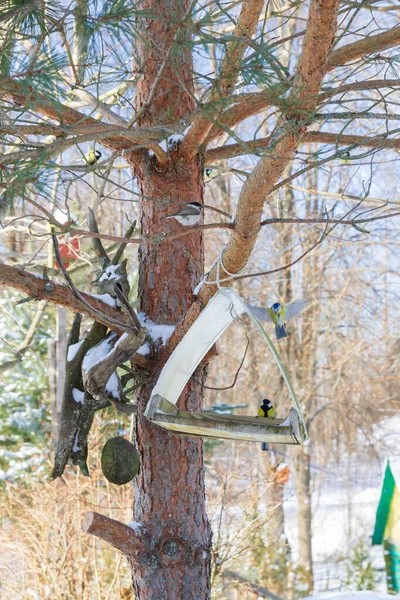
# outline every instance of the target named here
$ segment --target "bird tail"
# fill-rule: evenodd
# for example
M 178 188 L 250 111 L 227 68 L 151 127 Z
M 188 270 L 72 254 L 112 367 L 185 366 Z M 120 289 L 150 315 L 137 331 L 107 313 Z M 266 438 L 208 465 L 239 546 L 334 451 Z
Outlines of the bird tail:
M 278 340 L 282 338 L 288 337 L 288 335 L 285 324 L 281 325 L 282 326 L 276 325 L 275 327 L 276 339 Z
M 263 442 L 261 445 L 261 449 L 264 451 L 268 451 L 269 450 L 269 446 L 267 442 Z

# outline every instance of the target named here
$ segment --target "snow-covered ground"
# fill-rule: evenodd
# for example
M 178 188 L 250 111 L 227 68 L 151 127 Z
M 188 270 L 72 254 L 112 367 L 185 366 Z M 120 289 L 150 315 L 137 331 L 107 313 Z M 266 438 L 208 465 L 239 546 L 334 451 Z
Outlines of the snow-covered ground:
M 374 527 L 376 510 L 380 496 L 381 486 L 387 457 L 400 454 L 400 415 L 383 421 L 376 426 L 374 432 L 374 443 L 364 461 L 352 457 L 344 456 L 340 462 L 321 466 L 314 465 L 311 469 L 314 484 L 313 497 L 313 551 L 315 584 L 317 591 L 338 589 L 345 576 L 345 562 L 340 559 L 348 558 L 355 543 L 362 537 L 368 545 L 373 565 L 378 571 L 379 580 L 377 588 L 380 592 L 386 592 L 386 579 L 384 569 L 383 551 L 381 546 L 369 546 Z M 297 504 L 293 477 L 286 486 L 285 513 L 285 528 L 295 560 L 298 552 L 297 527 Z M 331 600 L 334 596 L 323 595 Z M 363 598 L 359 595 L 360 600 L 368 600 Z
M 393 600 L 393 595 L 382 593 L 376 592 L 362 591 L 357 592 L 328 592 L 305 598 L 304 600 L 311 600 L 317 598 L 320 600 Z

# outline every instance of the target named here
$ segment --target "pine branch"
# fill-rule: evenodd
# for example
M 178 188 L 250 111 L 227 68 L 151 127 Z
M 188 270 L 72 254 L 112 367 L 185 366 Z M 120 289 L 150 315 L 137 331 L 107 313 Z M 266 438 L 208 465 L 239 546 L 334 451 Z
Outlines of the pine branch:
M 382 149 L 389 149 L 400 150 L 400 139 L 389 138 L 389 134 L 398 134 L 398 129 L 385 134 L 381 134 L 373 137 L 358 135 L 312 131 L 304 133 L 302 137 L 302 143 L 310 143 L 331 144 L 337 147 L 341 146 L 350 147 L 348 146 Z M 216 161 L 248 154 L 259 154 L 267 149 L 271 140 L 271 136 L 241 143 L 231 144 L 210 149 L 206 154 L 206 164 L 211 164 Z
M 75 0 L 74 21 L 74 49 L 72 58 L 77 74 L 77 79 L 80 84 L 84 81 L 90 35 L 90 32 L 87 21 L 89 8 L 88 7 L 88 0 Z
M 249 41 L 256 31 L 257 23 L 264 6 L 264 0 L 243 0 L 241 10 L 233 35 L 236 39 L 228 43 L 226 54 L 223 61 L 219 78 L 215 83 L 211 95 L 211 101 L 217 105 L 209 111 L 209 116 L 204 115 L 204 111 L 194 120 L 182 146 L 182 153 L 186 152 L 191 156 L 195 154 L 206 139 L 214 124 L 213 120 L 221 109 L 218 105 L 218 100 L 227 96 L 231 93 L 239 74 L 244 54 L 249 44 Z
M 244 268 L 253 250 L 260 228 L 261 218 L 265 201 L 271 191 L 291 160 L 306 130 L 306 124 L 303 119 L 300 128 L 296 128 L 296 111 L 291 122 L 289 112 L 270 137 L 268 149 L 244 184 L 238 202 L 234 228 L 229 242 L 222 255 L 222 267 L 229 273 L 237 273 Z M 305 110 L 309 111 L 310 119 L 317 104 L 319 90 L 327 68 L 328 60 L 337 27 L 337 18 L 340 0 L 312 0 L 310 4 L 308 26 L 292 90 L 288 100 L 288 106 L 300 106 Z M 182 323 L 179 324 L 170 340 L 169 349 L 175 345 L 183 334 L 195 320 L 203 307 L 215 293 L 216 285 L 204 285 L 200 290 L 198 298 L 190 307 Z M 209 279 L 214 282 L 218 276 L 215 265 L 209 274 Z
M 96 319 L 111 329 L 122 333 L 129 328 L 129 318 L 120 311 L 89 295 L 81 292 L 86 302 L 83 302 L 73 294 L 72 290 L 67 286 L 59 284 L 51 280 L 47 280 L 29 273 L 18 267 L 13 267 L 0 263 L 0 283 L 21 291 L 37 300 L 44 300 L 58 305 L 63 306 L 76 313 L 80 313 L 93 318 L 93 313 L 89 307 L 92 307 L 96 314 Z M 118 326 L 115 324 L 118 320 Z
M 398 26 L 389 30 L 373 36 L 369 35 L 358 41 L 344 46 L 333 52 L 329 58 L 328 64 L 329 66 L 329 71 L 339 66 L 343 66 L 351 62 L 367 56 L 395 46 L 400 42 L 400 27 Z

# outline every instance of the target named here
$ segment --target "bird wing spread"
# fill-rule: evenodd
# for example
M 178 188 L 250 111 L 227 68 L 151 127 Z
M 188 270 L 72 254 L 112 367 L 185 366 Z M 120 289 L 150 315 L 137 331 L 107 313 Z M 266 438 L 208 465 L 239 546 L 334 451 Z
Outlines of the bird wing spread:
M 286 307 L 285 314 L 285 321 L 289 321 L 293 318 L 299 314 L 301 313 L 306 306 L 308 302 L 309 301 L 305 299 L 301 299 L 290 304 Z
M 248 305 L 248 307 L 257 319 L 261 321 L 272 322 L 272 319 L 268 309 L 263 308 L 254 306 L 252 305 Z

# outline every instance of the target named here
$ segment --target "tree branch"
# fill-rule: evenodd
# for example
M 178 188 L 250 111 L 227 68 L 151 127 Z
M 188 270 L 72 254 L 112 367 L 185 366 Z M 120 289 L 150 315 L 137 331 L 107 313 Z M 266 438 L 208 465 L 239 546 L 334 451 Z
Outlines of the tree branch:
M 131 148 L 133 143 L 145 145 L 162 140 L 171 133 L 171 129 L 163 127 L 157 128 L 149 128 L 127 129 L 115 127 L 111 129 L 110 125 L 83 114 L 56 101 L 50 101 L 31 86 L 24 85 L 10 77 L 0 79 L 0 99 L 10 100 L 15 104 L 29 108 L 33 107 L 37 112 L 48 118 L 60 123 L 60 135 L 66 134 L 73 135 L 87 135 L 93 139 L 97 135 L 101 135 L 107 132 L 108 139 L 102 139 L 102 144 L 114 151 L 120 153 Z M 70 139 L 67 146 L 71 145 Z
M 118 320 L 122 328 L 126 324 L 127 330 L 130 325 L 129 318 L 123 313 L 88 294 L 81 292 L 85 300 L 85 303 L 81 302 L 73 293 L 69 287 L 40 277 L 27 272 L 18 267 L 13 267 L 0 263 L 0 283 L 21 291 L 37 300 L 43 300 L 66 307 L 76 313 L 77 312 L 93 318 L 93 314 L 87 304 L 96 311 L 96 320 L 116 331 L 121 333 L 125 330 L 117 328 L 114 322 Z
M 400 42 L 400 27 L 398 26 L 382 33 L 372 36 L 367 35 L 358 41 L 344 46 L 333 52 L 330 57 L 328 63 L 329 67 L 329 71 L 339 66 L 343 66 L 348 63 L 380 51 L 387 49 L 396 45 Z
M 400 79 L 380 79 L 376 80 L 373 80 L 361 82 L 356 82 L 348 84 L 333 88 L 323 92 L 319 96 L 319 104 L 330 98 L 336 95 L 341 95 L 353 91 L 362 91 L 372 89 L 394 88 L 398 88 L 400 85 Z
M 233 233 L 222 255 L 222 267 L 229 273 L 237 273 L 244 268 L 253 250 L 260 228 L 261 218 L 265 201 L 269 194 L 291 160 L 304 135 L 307 123 L 303 116 L 300 126 L 296 114 L 296 106 L 308 111 L 310 120 L 317 103 L 319 90 L 326 71 L 329 55 L 337 28 L 337 18 L 340 0 L 310 0 L 309 19 L 304 43 L 291 94 L 288 99 L 288 105 L 295 109 L 294 116 L 288 112 L 270 137 L 268 149 L 246 181 L 239 197 Z M 217 285 L 203 285 L 196 300 L 189 309 L 182 323 L 178 325 L 168 345 L 169 352 L 178 342 L 180 338 L 195 320 L 204 306 L 215 293 Z M 217 279 L 217 269 L 215 265 L 208 276 L 212 282 Z
M 255 115 L 265 110 L 271 106 L 277 106 L 284 110 L 287 106 L 287 100 L 282 99 L 284 95 L 290 88 L 291 84 L 288 82 L 258 93 L 238 95 L 233 97 L 234 104 L 231 108 L 227 108 L 218 118 L 218 122 L 214 124 L 206 140 L 208 144 L 228 130 L 233 128 L 245 119 Z M 361 91 L 370 89 L 395 88 L 400 87 L 400 79 L 383 79 L 360 82 L 356 82 L 331 89 L 323 92 L 319 95 L 318 104 L 336 95 L 342 94 L 353 91 Z
M 207 137 L 214 124 L 213 120 L 220 110 L 219 100 L 227 96 L 236 82 L 239 73 L 242 60 L 249 43 L 250 38 L 254 35 L 260 15 L 264 6 L 264 0 L 244 0 L 241 7 L 241 11 L 236 25 L 232 35 L 237 38 L 227 44 L 227 50 L 222 63 L 221 72 L 219 78 L 214 85 L 211 96 L 211 107 L 207 115 L 204 110 L 193 122 L 185 139 L 182 145 L 182 153 L 188 152 L 191 157 L 196 153 Z
M 84 531 L 107 542 L 127 556 L 129 561 L 138 568 L 151 565 L 154 570 L 158 568 L 171 568 L 181 566 L 182 561 L 193 564 L 202 559 L 204 552 L 210 551 L 207 546 L 193 541 L 170 535 L 165 527 L 165 534 L 155 541 L 140 523 L 136 523 L 131 527 L 120 522 L 95 512 L 88 512 L 85 517 L 82 526 Z
M 233 580 L 242 585 L 251 592 L 262 598 L 266 598 L 269 600 L 284 600 L 282 597 L 270 591 L 266 588 L 257 584 L 251 582 L 247 579 L 236 573 L 230 570 L 224 570 L 221 574 L 223 578 L 228 578 L 226 579 Z
M 312 143 L 331 144 L 337 146 L 347 146 L 356 145 L 360 147 L 371 148 L 400 150 L 400 139 L 388 139 L 390 132 L 380 135 L 372 137 L 357 135 L 314 131 L 310 131 L 303 134 L 302 139 L 302 143 Z M 267 149 L 272 137 L 270 136 L 260 139 L 213 148 L 207 151 L 205 159 L 207 164 L 211 164 L 216 161 L 234 157 L 246 154 L 260 154 L 260 152 Z
M 245 182 L 239 197 L 233 234 L 223 254 L 223 264 L 229 273 L 237 273 L 245 266 L 255 244 L 260 227 L 261 216 L 266 198 L 292 158 L 305 132 L 306 122 L 297 127 L 297 118 L 288 113 L 270 137 L 268 149 Z M 337 27 L 337 16 L 340 0 L 313 0 L 310 5 L 309 22 L 303 48 L 291 94 L 288 99 L 288 105 L 294 107 L 301 106 L 302 112 L 309 111 L 310 120 L 317 101 L 317 95 L 325 73 L 327 62 Z M 205 286 L 199 295 L 209 297 L 215 292 L 212 286 Z M 214 268 L 211 280 L 216 279 L 216 272 Z
M 82 530 L 107 542 L 120 551 L 129 558 L 137 557 L 142 553 L 148 551 L 148 544 L 146 543 L 145 530 L 139 526 L 134 529 L 118 521 L 95 512 L 88 512 L 85 517 L 82 526 Z

